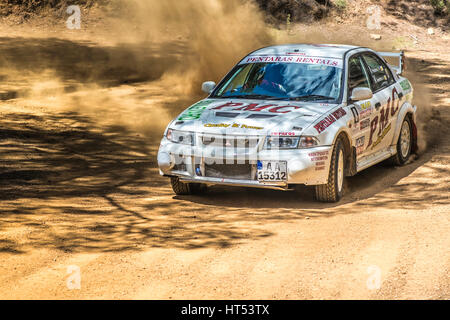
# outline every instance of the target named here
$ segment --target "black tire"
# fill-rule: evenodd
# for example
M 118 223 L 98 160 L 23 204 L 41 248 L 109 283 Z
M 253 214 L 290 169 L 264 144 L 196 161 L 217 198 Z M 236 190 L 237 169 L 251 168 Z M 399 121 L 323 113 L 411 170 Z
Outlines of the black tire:
M 206 185 L 202 184 L 192 183 L 187 183 L 181 182 L 179 178 L 177 177 L 171 177 L 171 185 L 173 190 L 176 195 L 187 195 L 200 194 L 205 192 L 206 190 Z
M 191 194 L 195 194 L 199 195 L 205 193 L 207 190 L 207 188 L 206 184 L 192 183 L 190 183 Z
M 397 166 L 401 166 L 405 165 L 408 161 L 411 155 L 412 151 L 413 136 L 412 129 L 412 125 L 411 120 L 409 116 L 406 116 L 403 121 L 399 136 L 397 143 L 397 151 L 396 155 L 395 155 L 389 159 L 390 164 Z M 403 127 L 406 122 L 409 129 L 409 143 L 405 153 L 405 149 L 402 149 L 403 142 L 404 142 L 403 138 L 404 130 L 403 132 Z
M 315 186 L 316 200 L 323 202 L 333 203 L 338 202 L 342 199 L 344 192 L 345 166 L 346 166 L 345 162 L 346 156 L 343 142 L 341 138 L 338 139 L 333 150 L 332 157 L 330 164 L 328 183 L 323 185 L 319 185 Z M 343 170 L 342 175 L 342 181 L 339 186 L 338 176 L 339 160 L 343 162 L 342 166 Z M 342 157 L 339 157 L 340 153 L 342 153 Z

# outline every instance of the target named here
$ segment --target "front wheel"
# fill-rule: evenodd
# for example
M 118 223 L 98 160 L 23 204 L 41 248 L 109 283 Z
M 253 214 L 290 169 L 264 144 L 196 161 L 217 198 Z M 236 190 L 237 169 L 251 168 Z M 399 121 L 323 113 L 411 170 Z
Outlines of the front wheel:
M 187 183 L 183 182 L 177 177 L 171 177 L 171 185 L 173 190 L 176 195 L 187 195 L 200 194 L 206 191 L 206 185 L 194 183 Z
M 337 202 L 341 200 L 343 196 L 344 190 L 345 164 L 345 155 L 343 143 L 342 139 L 338 139 L 333 150 L 329 173 L 328 183 L 323 185 L 319 185 L 315 187 L 316 195 L 316 200 L 323 202 Z

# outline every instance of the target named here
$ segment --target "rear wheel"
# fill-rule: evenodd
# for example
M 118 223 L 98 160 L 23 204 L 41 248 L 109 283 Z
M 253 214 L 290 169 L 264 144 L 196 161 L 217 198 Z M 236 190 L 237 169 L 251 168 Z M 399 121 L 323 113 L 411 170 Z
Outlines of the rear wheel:
M 316 195 L 316 200 L 323 202 L 337 202 L 341 200 L 344 192 L 345 164 L 345 154 L 344 147 L 342 139 L 339 138 L 336 143 L 334 148 L 330 165 L 328 183 L 323 185 L 319 185 L 315 187 Z
M 393 164 L 399 166 L 405 165 L 409 159 L 411 155 L 412 149 L 412 143 L 413 139 L 412 132 L 412 126 L 410 117 L 407 116 L 403 121 L 399 137 L 397 144 L 397 154 L 393 156 L 389 161 Z
M 183 182 L 177 177 L 171 177 L 171 185 L 173 190 L 176 195 L 187 195 L 200 194 L 205 192 L 206 190 L 206 185 L 202 184 L 192 183 L 187 183 Z

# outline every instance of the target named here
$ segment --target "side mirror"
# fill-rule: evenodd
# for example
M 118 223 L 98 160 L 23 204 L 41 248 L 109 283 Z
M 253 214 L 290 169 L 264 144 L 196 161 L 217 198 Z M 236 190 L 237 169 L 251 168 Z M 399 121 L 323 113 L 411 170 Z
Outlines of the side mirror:
M 212 81 L 207 81 L 202 84 L 202 91 L 204 91 L 204 92 L 209 94 L 215 89 L 216 85 L 216 83 Z
M 358 87 L 354 89 L 353 88 L 352 94 L 350 98 L 353 101 L 359 101 L 371 99 L 373 97 L 373 93 L 371 90 L 371 89 L 364 87 Z

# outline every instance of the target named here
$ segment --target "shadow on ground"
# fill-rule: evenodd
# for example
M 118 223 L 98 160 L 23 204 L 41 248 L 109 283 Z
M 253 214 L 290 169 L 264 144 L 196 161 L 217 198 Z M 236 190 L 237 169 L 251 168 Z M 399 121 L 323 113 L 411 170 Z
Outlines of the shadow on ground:
M 448 205 L 448 184 L 442 183 L 449 175 L 448 159 L 441 153 L 443 140 L 433 134 L 428 153 L 422 154 L 420 158 L 402 169 L 377 165 L 348 180 L 348 198 L 339 204 L 319 204 L 313 201 L 311 192 L 305 188 L 296 193 L 285 193 L 276 191 L 237 189 L 214 187 L 207 196 L 175 197 L 168 185 L 168 181 L 160 176 L 156 167 L 156 155 L 160 136 L 139 136 L 128 128 L 114 124 L 99 126 L 95 119 L 72 112 L 20 113 L 3 108 L 0 126 L 0 252 L 7 254 L 18 254 L 39 248 L 47 248 L 73 252 L 95 252 L 139 250 L 151 247 L 192 249 L 203 248 L 224 248 L 243 242 L 269 237 L 276 232 L 267 225 L 271 223 L 295 221 L 306 218 L 324 218 L 342 214 L 352 214 L 378 208 L 419 210 L 427 207 L 429 201 Z M 442 82 L 441 74 L 449 74 L 450 70 L 439 61 L 428 61 L 419 67 L 427 84 L 436 81 L 441 85 L 448 85 L 448 78 Z M 434 115 L 427 119 L 436 118 L 433 128 L 443 136 L 448 133 L 448 122 Z M 442 93 L 433 92 L 435 104 L 445 97 Z M 401 181 L 415 171 L 413 183 Z M 61 61 L 60 71 L 64 74 L 65 66 Z M 107 76 L 99 79 L 111 79 Z M 68 70 L 67 77 L 72 76 Z
M 121 44 L 107 47 L 84 41 L 77 42 L 58 38 L 15 38 L 1 37 L 0 42 L 0 69 L 15 70 L 26 75 L 35 74 L 41 74 L 48 70 L 52 70 L 58 78 L 67 83 L 65 90 L 69 92 L 77 89 L 72 85 L 77 83 L 88 84 L 96 84 L 104 87 L 145 82 L 157 80 L 166 72 L 177 66 L 183 55 L 187 55 L 189 51 L 184 42 L 159 43 Z M 13 99 L 18 93 L 8 92 L 0 96 L 1 100 Z M 7 72 L 0 75 L 0 80 L 11 80 Z

